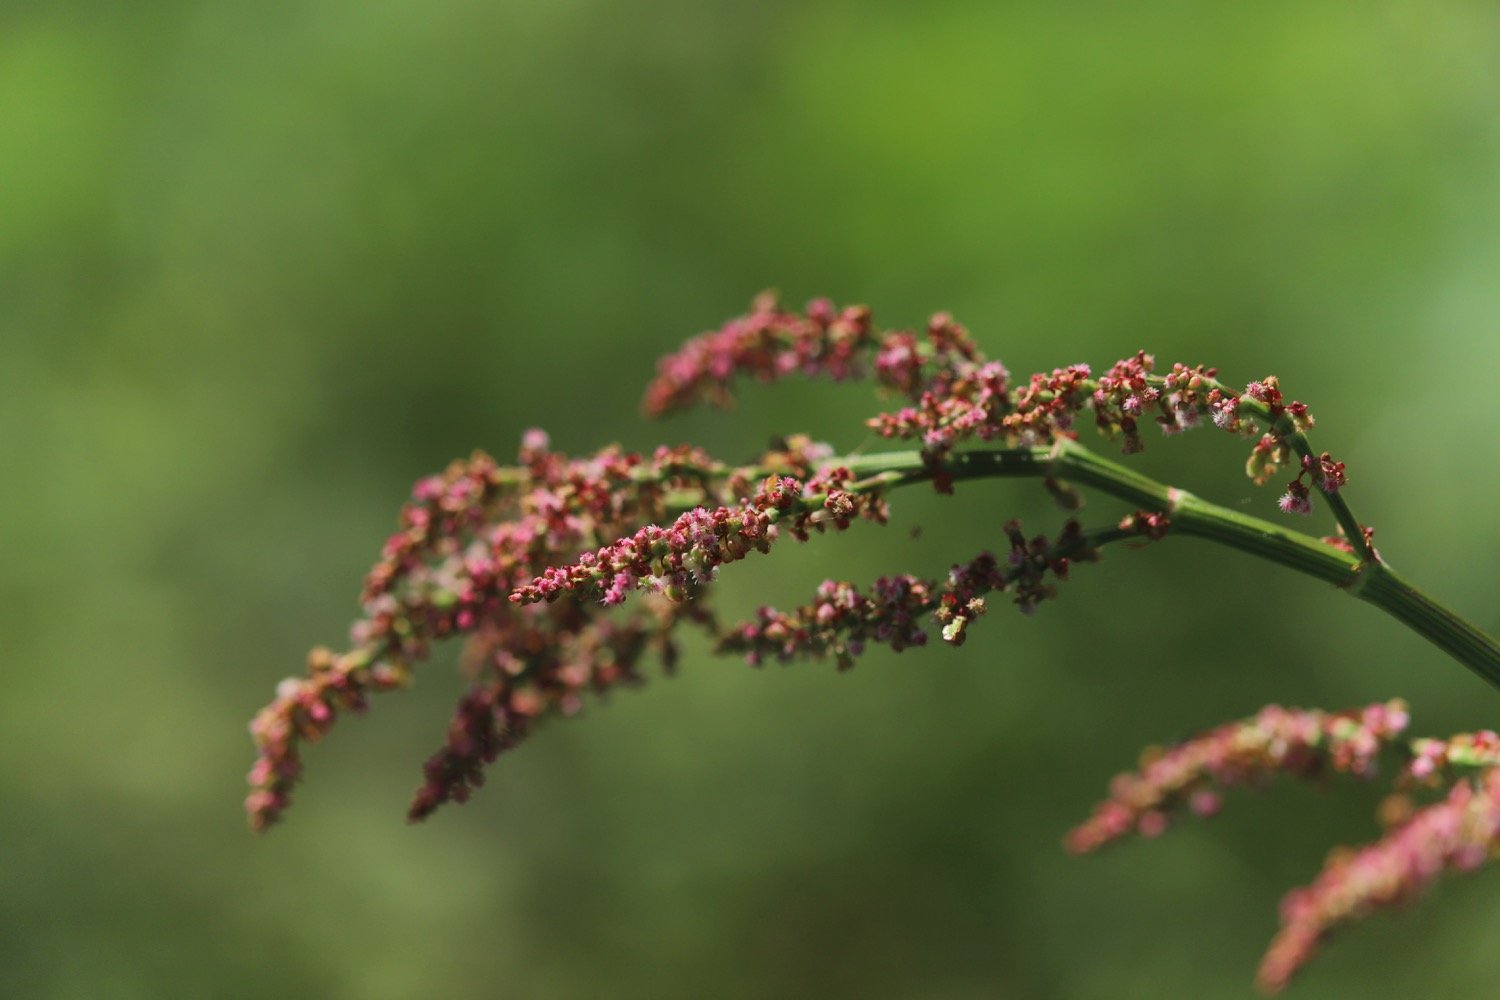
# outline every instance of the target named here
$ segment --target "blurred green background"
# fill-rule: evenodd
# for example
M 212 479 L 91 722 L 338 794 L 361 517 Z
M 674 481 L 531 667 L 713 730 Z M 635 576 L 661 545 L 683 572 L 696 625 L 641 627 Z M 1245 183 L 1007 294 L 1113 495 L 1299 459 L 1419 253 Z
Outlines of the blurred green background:
M 1374 788 L 1237 796 L 1223 817 L 1096 858 L 1068 859 L 1058 841 L 1140 748 L 1277 702 L 1340 707 L 1405 694 L 1423 734 L 1497 724 L 1500 696 L 1371 608 L 1242 556 L 1186 540 L 1107 555 L 1032 620 L 997 610 L 962 649 L 871 655 L 847 677 L 815 664 L 758 672 L 692 652 L 681 674 L 552 726 L 496 767 L 478 800 L 411 828 L 401 815 L 460 688 L 452 651 L 310 753 L 309 776 L 285 825 L 255 839 L 240 814 L 250 717 L 313 644 L 342 640 L 360 584 L 412 480 L 479 446 L 509 457 L 524 427 L 544 425 L 565 450 L 692 440 L 726 457 L 750 456 L 774 433 L 802 429 L 850 449 L 878 404 L 862 388 L 786 385 L 750 394 L 739 409 L 649 426 L 636 409 L 655 356 L 743 308 L 759 289 L 871 303 L 882 325 L 915 325 L 948 308 L 1017 373 L 1134 352 L 1219 365 L 1232 383 L 1274 372 L 1321 417 L 1316 441 L 1350 463 L 1350 497 L 1395 566 L 1493 631 L 1499 534 L 1491 377 L 1500 355 L 1500 7 L 1482 2 L 1054 3 L 482 3 L 454 0 L 12 3 L 0 10 L 0 643 L 0 995 L 20 997 L 1245 997 L 1284 889 L 1310 879 L 1328 847 L 1373 835 Z M 994 541 L 1011 514 L 1048 529 L 1060 519 L 1030 483 L 987 483 L 942 502 L 920 490 L 896 497 L 897 521 L 739 565 L 722 577 L 725 608 L 799 600 L 821 577 L 938 570 Z M 1490 872 L 1347 933 L 1301 982 L 1303 996 L 1488 995 L 1499 974 L 1500 881 Z M 1237 441 L 1201 434 L 1149 445 L 1140 466 L 1212 498 L 1272 515 L 1275 492 L 1249 486 Z

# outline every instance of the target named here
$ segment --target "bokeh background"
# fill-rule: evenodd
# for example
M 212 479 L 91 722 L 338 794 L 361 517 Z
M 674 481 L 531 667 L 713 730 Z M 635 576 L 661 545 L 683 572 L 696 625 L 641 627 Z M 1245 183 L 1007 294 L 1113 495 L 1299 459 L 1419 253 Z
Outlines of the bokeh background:
M 1095 858 L 1068 859 L 1058 841 L 1140 748 L 1276 702 L 1340 707 L 1405 694 L 1423 733 L 1496 725 L 1500 696 L 1377 612 L 1320 585 L 1191 540 L 1108 554 L 1032 620 L 997 610 L 962 650 L 874 653 L 846 677 L 818 664 L 757 671 L 692 650 L 681 674 L 552 726 L 498 765 L 478 800 L 411 828 L 401 815 L 459 689 L 453 651 L 318 747 L 288 823 L 256 839 L 240 814 L 250 717 L 313 644 L 341 641 L 365 570 L 412 480 L 479 446 L 509 456 L 525 427 L 545 425 L 565 450 L 692 440 L 726 457 L 750 456 L 777 432 L 802 430 L 852 449 L 877 402 L 861 388 L 787 385 L 749 394 L 737 410 L 647 425 L 636 407 L 656 355 L 743 308 L 759 289 L 872 303 L 881 324 L 906 327 L 948 308 L 1017 373 L 1151 349 L 1163 359 L 1218 364 L 1232 382 L 1274 372 L 1321 417 L 1316 441 L 1350 463 L 1350 497 L 1395 566 L 1492 631 L 1500 535 L 1492 379 L 1500 350 L 1500 8 L 1484 2 L 1057 3 L 538 3 L 456 0 L 17 3 L 0 8 L 0 992 L 17 997 L 1246 997 L 1282 891 L 1313 876 L 1329 846 L 1370 838 L 1377 792 L 1360 786 L 1236 797 L 1223 817 Z M 897 521 L 738 565 L 721 580 L 726 609 L 797 600 L 821 577 L 938 570 L 992 542 L 1011 514 L 1050 528 L 1060 519 L 1030 483 L 988 483 L 943 502 L 919 490 L 897 497 Z M 1347 933 L 1304 978 L 1302 996 L 1488 995 L 1500 973 L 1500 883 L 1491 872 Z M 1273 515 L 1274 496 L 1242 478 L 1243 446 L 1221 434 L 1150 443 L 1141 467 L 1216 500 Z

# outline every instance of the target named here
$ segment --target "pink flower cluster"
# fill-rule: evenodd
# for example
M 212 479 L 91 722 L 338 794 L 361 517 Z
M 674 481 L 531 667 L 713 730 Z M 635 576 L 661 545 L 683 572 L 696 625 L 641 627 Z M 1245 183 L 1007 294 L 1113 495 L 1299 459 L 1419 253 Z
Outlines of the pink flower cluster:
M 364 614 L 351 629 L 351 649 L 342 653 L 314 650 L 306 678 L 282 681 L 275 699 L 255 717 L 251 728 L 259 756 L 248 777 L 253 790 L 245 802 L 253 828 L 264 829 L 279 818 L 302 771 L 301 748 L 328 732 L 342 709 L 362 710 L 370 695 L 404 685 L 412 663 L 426 657 L 432 642 L 460 634 L 470 637 L 464 660 L 477 679 L 475 688 L 460 705 L 443 749 L 427 765 L 425 782 L 411 808 L 414 819 L 475 783 L 479 765 L 513 742 L 540 716 L 575 711 L 584 692 L 601 692 L 635 678 L 635 663 L 646 648 L 673 656 L 671 633 L 681 620 L 707 620 L 703 610 L 648 602 L 645 611 L 624 622 L 602 618 L 571 600 L 543 608 L 517 608 L 507 596 L 555 561 L 662 517 L 676 491 L 718 497 L 749 482 L 742 470 L 729 469 L 694 448 L 660 449 L 648 459 L 612 448 L 576 459 L 549 450 L 545 434 L 527 433 L 515 467 L 501 467 L 483 453 L 418 482 L 401 514 L 401 530 L 390 538 L 364 583 Z M 786 440 L 762 460 L 770 466 L 809 476 L 808 461 L 821 450 L 805 438 Z M 478 719 L 480 705 L 489 706 L 489 721 Z
M 728 386 L 734 375 L 748 375 L 767 383 L 793 374 L 848 379 L 859 375 L 858 359 L 871 338 L 871 315 L 867 307 L 856 306 L 838 310 L 826 299 L 813 300 L 802 315 L 782 309 L 773 294 L 767 292 L 756 299 L 750 314 L 729 321 L 720 329 L 689 340 L 679 351 L 660 360 L 657 377 L 649 386 L 642 406 L 648 416 L 658 416 L 705 401 L 722 406 L 732 401 Z
M 1273 425 L 1277 425 L 1277 433 L 1283 436 L 1290 432 L 1304 432 L 1315 425 L 1305 403 L 1298 401 L 1286 401 L 1276 376 L 1269 376 L 1264 379 L 1248 383 L 1244 395 L 1264 406 L 1266 420 Z
M 1144 449 L 1138 427 L 1138 418 L 1154 411 L 1156 424 L 1167 434 L 1179 433 L 1197 425 L 1206 413 L 1220 429 L 1237 432 L 1241 429 L 1236 396 L 1216 383 L 1217 369 L 1201 366 L 1173 365 L 1171 371 L 1160 379 L 1152 379 L 1156 359 L 1142 350 L 1132 358 L 1119 361 L 1104 375 L 1099 378 L 1092 399 L 1096 422 L 1106 434 L 1121 433 L 1126 454 Z
M 1039 603 L 1056 596 L 1056 587 L 1049 580 L 1067 581 L 1071 564 L 1075 560 L 1098 561 L 1099 550 L 1084 539 L 1081 525 L 1075 520 L 1069 520 L 1056 540 L 1051 542 L 1042 534 L 1027 540 L 1017 520 L 1010 520 L 1002 528 L 1010 542 L 1005 582 L 1015 593 L 1014 602 L 1023 614 L 1031 615 Z
M 503 751 L 512 747 L 526 735 L 528 714 L 513 709 L 506 691 L 493 684 L 476 684 L 461 697 L 449 726 L 444 747 L 427 759 L 423 766 L 424 782 L 417 791 L 409 808 L 409 819 L 423 819 L 445 801 L 466 801 L 472 790 L 484 783 L 484 766 L 491 762 Z
M 924 339 L 908 331 L 873 332 L 870 310 L 860 306 L 839 310 L 823 298 L 811 302 L 802 315 L 784 310 L 769 293 L 758 298 L 751 313 L 692 340 L 662 361 L 643 402 L 647 414 L 660 415 L 706 400 L 723 406 L 732 401 L 730 388 L 736 374 L 768 381 L 795 374 L 847 379 L 863 375 L 863 355 L 874 353 L 874 381 L 906 398 L 909 404 L 869 419 L 866 424 L 883 438 L 918 441 L 938 492 L 951 492 L 954 483 L 942 460 L 967 440 L 1000 441 L 1011 447 L 1033 447 L 1076 436 L 1077 416 L 1091 406 L 1096 426 L 1109 437 L 1121 437 L 1126 454 L 1144 449 L 1139 422 L 1149 415 L 1166 435 L 1196 427 L 1206 418 L 1221 430 L 1258 439 L 1246 464 L 1247 474 L 1263 485 L 1291 457 L 1293 437 L 1314 425 L 1305 403 L 1285 400 L 1275 376 L 1252 382 L 1239 395 L 1218 382 L 1216 368 L 1175 363 L 1165 375 L 1155 374 L 1155 358 L 1143 351 L 1117 362 L 1096 379 L 1087 365 L 1077 364 L 1030 376 L 1026 384 L 1014 388 L 1004 365 L 986 358 L 966 329 L 942 312 L 929 321 Z M 1345 482 L 1344 467 L 1325 454 L 1309 461 L 1278 502 L 1284 513 L 1306 513 L 1312 508 L 1304 474 L 1326 493 L 1334 493 Z
M 775 521 L 793 507 L 801 497 L 802 483 L 791 477 L 769 477 L 754 497 L 735 507 L 695 508 L 682 514 L 667 528 L 651 524 L 567 565 L 549 568 L 530 582 L 515 589 L 509 599 L 519 605 L 555 600 L 566 594 L 601 600 L 606 605 L 622 604 L 628 592 L 644 585 L 678 600 L 685 599 L 699 584 L 711 581 L 719 565 L 741 559 L 752 549 L 767 553 L 778 534 Z
M 1279 773 L 1310 779 L 1333 773 L 1368 778 L 1375 774 L 1380 753 L 1391 748 L 1407 756 L 1395 784 L 1409 790 L 1447 789 L 1441 800 L 1413 808 L 1408 795 L 1390 796 L 1382 810 L 1392 828 L 1382 839 L 1357 849 L 1340 849 L 1332 853 L 1315 882 L 1287 893 L 1281 907 L 1282 925 L 1261 962 L 1257 983 L 1268 993 L 1280 992 L 1334 930 L 1375 910 L 1412 900 L 1446 872 L 1471 871 L 1500 852 L 1500 735 L 1488 730 L 1445 739 L 1400 740 L 1410 720 L 1405 703 L 1394 700 L 1336 713 L 1269 706 L 1250 719 L 1226 725 L 1165 750 L 1147 749 L 1138 771 L 1115 777 L 1109 798 L 1064 840 L 1070 852 L 1090 852 L 1134 833 L 1151 838 L 1165 831 L 1182 807 L 1204 817 L 1219 811 L 1223 787 L 1264 783 Z
M 1282 925 L 1261 962 L 1257 979 L 1262 990 L 1278 993 L 1313 956 L 1319 946 L 1337 927 L 1366 916 L 1375 909 L 1397 905 L 1415 898 L 1446 872 L 1469 872 L 1493 858 L 1500 843 L 1500 769 L 1491 766 L 1478 776 L 1457 781 L 1442 800 L 1419 810 L 1380 840 L 1356 850 L 1335 851 L 1313 884 L 1288 893 L 1281 905 Z
M 905 574 L 878 578 L 868 596 L 848 582 L 825 580 L 817 589 L 813 603 L 788 614 L 767 606 L 759 609 L 754 620 L 732 627 L 719 638 L 717 651 L 743 653 L 751 666 L 760 666 L 768 655 L 786 663 L 798 655 L 817 657 L 833 654 L 840 669 L 849 669 L 869 641 L 885 642 L 897 651 L 926 644 L 929 638 L 920 620 L 933 606 L 932 583 Z
M 987 551 L 951 569 L 945 580 L 924 580 L 907 574 L 878 578 L 866 594 L 849 582 L 826 580 L 818 587 L 813 602 L 787 613 L 763 606 L 753 619 L 723 631 L 717 650 L 742 654 L 751 665 L 760 665 L 769 657 L 785 663 L 797 657 L 820 658 L 832 654 L 841 669 L 848 669 L 870 641 L 886 644 L 896 651 L 927 644 L 929 636 L 923 620 L 930 616 L 945 643 L 963 645 L 969 625 L 987 611 L 989 594 L 1008 590 L 1023 613 L 1031 613 L 1039 601 L 1057 595 L 1053 580 L 1067 580 L 1072 561 L 1097 561 L 1098 544 L 1071 520 L 1054 541 L 1041 535 L 1028 539 L 1016 521 L 1003 526 L 1012 547 L 1004 561 Z M 1165 525 L 1157 516 L 1141 512 L 1116 529 L 1122 535 L 1160 537 Z
M 1304 455 L 1301 464 L 1302 468 L 1297 477 L 1288 484 L 1287 489 L 1277 503 L 1284 513 L 1309 514 L 1312 509 L 1310 488 L 1302 482 L 1304 477 L 1311 476 L 1314 485 L 1324 493 L 1330 495 L 1337 493 L 1347 482 L 1344 463 L 1334 461 L 1329 453 L 1325 451 L 1319 456 Z
M 465 802 L 472 790 L 483 784 L 485 766 L 528 736 L 537 721 L 550 715 L 572 716 L 582 707 L 585 694 L 605 695 L 612 689 L 641 683 L 638 663 L 653 648 L 670 670 L 678 656 L 671 635 L 680 618 L 689 617 L 708 624 L 700 609 L 681 606 L 659 597 L 646 600 L 646 610 L 621 622 L 592 615 L 576 600 L 560 601 L 533 614 L 515 613 L 509 621 L 491 622 L 471 640 L 468 659 L 484 664 L 483 676 L 459 701 L 443 745 L 423 766 L 424 781 L 415 794 L 408 813 L 410 820 L 421 820 L 447 801 Z
M 407 674 L 401 661 L 371 662 L 368 656 L 359 652 L 337 655 L 321 646 L 309 653 L 307 678 L 286 678 L 277 687 L 276 698 L 256 715 L 249 728 L 260 753 L 247 778 L 253 789 L 244 803 L 253 829 L 263 830 L 276 820 L 290 803 L 292 790 L 301 777 L 303 766 L 298 748 L 303 744 L 316 743 L 330 730 L 339 710 L 363 711 L 369 694 L 404 686 Z
M 919 441 L 931 467 L 939 470 L 942 457 L 961 441 L 973 437 L 990 442 L 1007 434 L 1001 422 L 1014 411 L 1008 372 L 999 362 L 985 360 L 970 335 L 947 314 L 936 314 L 928 323 L 926 343 L 920 343 L 912 333 L 900 331 L 884 335 L 875 365 L 879 383 L 907 397 L 913 404 L 869 419 L 866 424 L 883 438 Z M 940 492 L 951 491 L 951 482 L 941 472 L 933 477 Z
M 1270 376 L 1247 385 L 1244 396 L 1260 407 L 1260 416 L 1269 429 L 1259 439 L 1246 463 L 1246 473 L 1259 485 L 1264 485 L 1289 461 L 1293 450 L 1292 438 L 1310 429 L 1315 423 L 1305 403 L 1285 400 L 1276 377 Z M 1347 482 L 1344 464 L 1334 461 L 1327 451 L 1318 456 L 1303 453 L 1300 472 L 1277 501 L 1283 513 L 1309 514 L 1312 510 L 1311 491 L 1303 479 L 1309 476 L 1312 485 L 1327 495 L 1336 494 Z
M 673 600 L 685 600 L 714 578 L 719 566 L 743 559 L 751 550 L 766 553 L 784 530 L 803 541 L 811 530 L 846 529 L 857 514 L 883 523 L 887 515 L 885 503 L 874 493 L 851 493 L 845 488 L 853 478 L 848 469 L 837 466 L 805 482 L 791 476 L 769 476 L 753 496 L 733 507 L 698 507 L 685 512 L 666 528 L 652 524 L 563 566 L 552 567 L 513 591 L 509 599 L 520 606 L 555 600 L 566 594 L 601 600 L 604 605 L 622 604 L 629 592 L 641 588 L 661 592 Z
M 1089 819 L 1066 835 L 1065 846 L 1073 853 L 1091 852 L 1134 833 L 1153 838 L 1167 829 L 1175 812 L 1183 806 L 1200 815 L 1210 815 L 1219 809 L 1219 788 L 1260 783 L 1279 773 L 1309 778 L 1331 771 L 1367 777 L 1374 773 L 1376 755 L 1403 732 L 1410 719 L 1404 702 L 1394 701 L 1336 713 L 1268 706 L 1252 718 L 1223 726 L 1164 750 L 1151 747 L 1141 757 L 1139 771 L 1118 775 L 1110 784 L 1110 797 L 1097 806 Z
M 1492 730 L 1481 730 L 1474 733 L 1458 734 L 1447 739 L 1421 738 L 1411 742 L 1411 757 L 1403 773 L 1416 785 L 1433 786 L 1455 769 L 1500 767 L 1500 735 Z

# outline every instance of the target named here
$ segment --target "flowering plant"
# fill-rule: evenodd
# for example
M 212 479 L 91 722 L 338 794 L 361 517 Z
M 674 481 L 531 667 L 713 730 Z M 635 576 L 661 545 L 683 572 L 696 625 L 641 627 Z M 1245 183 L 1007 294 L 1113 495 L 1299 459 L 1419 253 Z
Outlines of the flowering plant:
M 844 670 L 873 642 L 901 650 L 939 640 L 958 646 L 1001 594 L 1029 615 L 1082 563 L 1096 561 L 1106 546 L 1186 535 L 1218 542 L 1328 582 L 1390 614 L 1499 687 L 1500 644 L 1409 584 L 1386 564 L 1345 500 L 1346 466 L 1308 442 L 1314 417 L 1270 376 L 1234 390 L 1210 367 L 1175 364 L 1163 372 L 1144 351 L 1096 375 L 1082 364 L 1016 380 L 947 315 L 934 316 L 924 334 L 876 331 L 869 310 L 816 300 L 797 313 L 767 294 L 745 315 L 689 341 L 661 363 L 643 404 L 650 416 L 730 400 L 735 382 L 800 376 L 871 380 L 902 404 L 867 421 L 877 436 L 911 444 L 906 450 L 839 456 L 807 436 L 788 435 L 747 465 L 726 464 L 692 446 L 662 447 L 648 457 L 609 447 L 584 457 L 560 454 L 541 431 L 527 431 L 513 466 L 479 453 L 419 482 L 362 588 L 362 613 L 343 652 L 313 649 L 305 676 L 285 680 L 251 726 L 258 752 L 246 805 L 253 828 L 263 830 L 281 817 L 302 770 L 302 747 L 325 736 L 342 710 L 363 710 L 370 694 L 401 687 L 435 642 L 462 635 L 470 687 L 460 699 L 442 747 L 428 759 L 408 816 L 420 820 L 448 801 L 463 802 L 484 780 L 484 768 L 550 716 L 574 714 L 588 696 L 639 682 L 648 652 L 675 667 L 679 627 L 698 627 L 749 663 L 830 657 Z M 1413 896 L 1445 872 L 1474 869 L 1500 846 L 1500 736 L 1488 731 L 1437 739 L 1407 739 L 1408 708 L 1396 701 L 1336 712 L 1267 707 L 1254 716 L 1143 755 L 1138 770 L 1115 778 L 1107 799 L 1064 840 L 1069 851 L 1090 852 L 1134 834 L 1156 836 L 1183 814 L 1212 815 L 1230 786 L 1263 784 L 1276 775 L 1377 777 L 1382 759 L 1394 761 L 1382 839 L 1334 854 L 1312 884 L 1286 895 L 1280 930 L 1262 962 L 1259 984 L 1279 991 L 1337 926 Z M 1057 535 L 1029 535 L 1011 520 L 998 554 L 984 550 L 938 579 L 890 575 L 865 586 L 830 578 L 799 608 L 762 607 L 748 622 L 721 624 L 708 601 L 719 569 L 784 542 L 887 519 L 889 494 L 919 482 L 949 494 L 967 479 L 1034 477 L 1071 513 L 1082 509 L 1081 487 L 1122 499 L 1137 509 L 1118 522 L 1089 526 L 1071 518 Z M 1171 435 L 1205 423 L 1250 442 L 1247 472 L 1259 484 L 1281 479 L 1280 511 L 1307 516 L 1319 500 L 1333 513 L 1338 533 L 1321 539 L 1213 504 L 1097 454 L 1079 443 L 1077 427 L 1088 420 L 1127 454 L 1140 451 L 1147 422 Z

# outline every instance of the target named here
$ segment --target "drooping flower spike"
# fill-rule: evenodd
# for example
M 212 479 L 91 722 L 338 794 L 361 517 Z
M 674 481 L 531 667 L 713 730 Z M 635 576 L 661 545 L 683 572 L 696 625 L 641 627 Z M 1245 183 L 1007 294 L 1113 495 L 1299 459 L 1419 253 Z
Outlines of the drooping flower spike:
M 1282 925 L 1259 966 L 1257 984 L 1267 993 L 1281 992 L 1335 930 L 1372 912 L 1410 902 L 1422 894 L 1444 874 L 1470 872 L 1493 859 L 1500 845 L 1500 771 L 1492 766 L 1479 775 L 1456 780 L 1442 800 L 1414 812 L 1378 841 L 1354 850 L 1336 850 L 1312 885 L 1289 892 L 1281 904 Z
M 515 608 L 510 593 L 561 559 L 664 516 L 681 495 L 714 499 L 744 487 L 746 470 L 729 467 L 690 447 L 661 448 L 648 459 L 612 448 L 576 459 L 549 450 L 546 435 L 533 431 L 525 435 L 517 466 L 503 467 L 482 453 L 417 483 L 394 534 L 366 578 L 362 598 L 364 613 L 351 628 L 348 651 L 313 650 L 307 678 L 283 681 L 274 700 L 251 723 L 259 757 L 249 777 L 253 790 L 246 804 L 253 826 L 261 830 L 279 818 L 302 771 L 301 748 L 328 733 L 341 710 L 363 711 L 371 694 L 405 686 L 413 663 L 426 658 L 433 642 L 460 635 L 468 639 L 465 661 L 482 686 L 488 684 L 496 729 L 518 737 L 539 713 L 576 707 L 578 691 L 607 689 L 633 672 L 641 648 L 619 635 L 649 635 L 645 647 L 669 650 L 672 630 L 683 620 L 707 622 L 707 608 L 657 609 L 644 620 L 605 621 L 585 607 Z M 806 438 L 790 438 L 762 457 L 762 464 L 810 477 L 809 463 L 823 450 Z M 458 714 L 466 729 L 484 729 L 474 721 L 478 695 L 471 694 Z M 414 815 L 425 815 L 432 797 L 431 766 Z M 559 662 L 555 651 L 570 644 L 578 649 L 568 662 Z M 623 656 L 621 642 L 635 654 Z
M 1392 828 L 1381 839 L 1357 849 L 1336 849 L 1312 884 L 1288 892 L 1281 905 L 1282 925 L 1261 962 L 1256 983 L 1268 994 L 1282 991 L 1336 929 L 1375 912 L 1416 899 L 1445 873 L 1472 871 L 1500 851 L 1500 737 L 1490 730 L 1443 739 L 1401 739 L 1410 719 L 1405 703 L 1398 699 L 1338 713 L 1268 706 L 1252 718 L 1225 725 L 1166 749 L 1147 748 L 1138 771 L 1116 776 L 1106 799 L 1087 821 L 1069 833 L 1064 843 L 1072 853 L 1092 852 L 1134 834 L 1153 838 L 1163 833 L 1183 810 L 1206 818 L 1219 812 L 1225 790 L 1239 786 L 1266 789 L 1278 775 L 1322 782 L 1340 774 L 1371 781 L 1379 776 L 1381 755 L 1397 760 L 1395 789 L 1384 810 Z M 1408 791 L 1442 791 L 1442 799 L 1423 807 L 1413 807 Z
M 1090 819 L 1069 833 L 1065 842 L 1070 852 L 1089 853 L 1134 833 L 1153 838 L 1166 830 L 1176 813 L 1185 808 L 1201 816 L 1217 813 L 1223 789 L 1241 785 L 1264 785 L 1277 774 L 1316 779 L 1337 772 L 1372 778 L 1378 753 L 1402 734 L 1410 719 L 1404 702 L 1396 701 L 1338 713 L 1267 706 L 1252 718 L 1223 726 L 1169 748 L 1148 748 L 1141 757 L 1139 771 L 1118 775 L 1110 785 L 1110 797 L 1097 807 Z
M 1285 400 L 1275 376 L 1249 383 L 1241 394 L 1219 382 L 1215 368 L 1174 364 L 1165 375 L 1157 375 L 1155 358 L 1143 351 L 1116 363 L 1095 380 L 1088 365 L 1076 364 L 1032 375 L 1024 386 L 1013 387 L 1004 364 L 988 360 L 967 331 L 944 312 L 932 317 L 922 339 L 909 331 L 875 332 L 867 307 L 838 308 L 825 299 L 813 300 L 801 314 L 786 310 L 773 295 L 757 297 L 752 312 L 687 342 L 680 351 L 662 359 L 642 405 L 647 415 L 662 416 L 702 403 L 730 406 L 736 377 L 767 382 L 797 375 L 842 380 L 871 377 L 878 385 L 908 400 L 907 406 L 869 418 L 867 425 L 883 438 L 919 442 L 934 471 L 932 481 L 942 493 L 952 488 L 940 462 L 952 449 L 972 440 L 1028 447 L 1077 436 L 1077 419 L 1088 409 L 1101 433 L 1121 440 L 1125 454 L 1144 449 L 1139 423 L 1147 418 L 1167 434 L 1181 433 L 1207 420 L 1224 431 L 1259 438 L 1246 471 L 1261 485 L 1305 445 L 1301 436 L 1314 425 L 1305 403 Z M 1331 494 L 1345 483 L 1343 467 L 1324 452 L 1317 484 Z M 1302 513 L 1301 501 L 1282 510 Z
M 1076 520 L 1068 522 L 1055 542 L 1039 535 L 1028 540 L 1014 520 L 1003 527 L 1011 548 L 1003 560 L 986 550 L 962 565 L 954 565 L 944 580 L 926 580 L 906 574 L 878 578 L 866 592 L 847 582 L 826 580 L 817 589 L 814 601 L 787 613 L 763 606 L 754 619 L 729 628 L 721 634 L 717 651 L 740 653 L 755 667 L 769 658 L 785 663 L 797 658 L 834 657 L 840 669 L 848 669 L 871 641 L 888 645 L 896 652 L 928 643 L 928 626 L 936 627 L 943 641 L 956 647 L 966 641 L 970 624 L 988 611 L 988 594 L 1007 591 L 1015 594 L 1013 601 L 1024 614 L 1031 614 L 1040 601 L 1057 595 L 1051 580 L 1066 581 L 1072 563 L 1098 560 L 1100 545 L 1136 534 L 1143 538 L 1161 537 L 1166 523 L 1158 516 L 1142 512 L 1103 532 L 1085 533 Z

